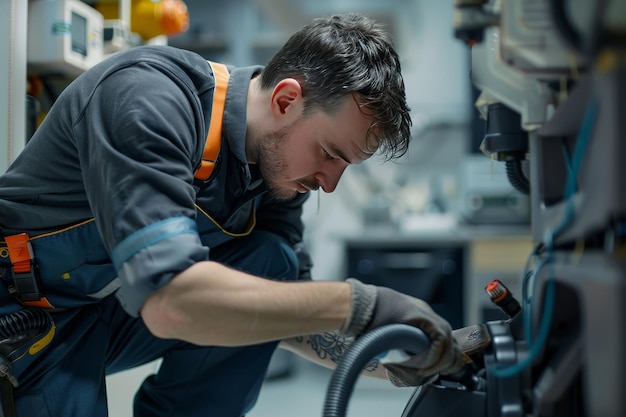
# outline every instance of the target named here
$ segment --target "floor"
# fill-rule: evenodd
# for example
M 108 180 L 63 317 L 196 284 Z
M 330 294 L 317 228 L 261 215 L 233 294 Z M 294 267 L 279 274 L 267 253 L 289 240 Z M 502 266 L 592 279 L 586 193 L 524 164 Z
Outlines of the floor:
M 327 387 L 332 375 L 332 371 L 304 360 L 289 352 L 277 350 L 282 353 L 279 361 L 273 360 L 274 367 L 270 367 L 272 377 L 266 380 L 263 386 L 256 407 L 245 417 L 322 417 Z M 349 401 L 346 417 L 400 417 L 414 390 L 413 388 L 396 388 L 386 381 L 361 376 L 357 381 Z M 108 377 L 107 384 L 110 417 L 132 417 L 132 399 L 136 389 L 147 374 L 152 373 L 158 369 L 158 361 L 148 365 Z
M 270 379 L 265 382 L 256 406 L 246 417 L 280 417 L 284 416 L 313 417 L 321 417 L 323 413 L 326 390 L 332 375 L 331 371 L 294 356 L 291 374 L 285 377 Z M 347 417 L 400 417 L 410 397 L 414 393 L 414 388 L 396 388 L 386 381 L 363 377 L 357 380 L 354 390 L 348 404 Z

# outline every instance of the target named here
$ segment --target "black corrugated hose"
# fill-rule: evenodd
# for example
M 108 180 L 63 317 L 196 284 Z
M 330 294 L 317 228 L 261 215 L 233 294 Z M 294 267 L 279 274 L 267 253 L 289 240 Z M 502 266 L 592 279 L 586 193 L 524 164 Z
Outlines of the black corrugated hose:
M 521 160 L 511 160 L 509 161 L 505 161 L 506 165 L 506 169 L 507 177 L 511 185 L 517 190 L 526 195 L 529 195 L 530 191 L 530 183 L 523 170 Z
M 11 313 L 4 316 L 0 317 L 0 341 L 3 342 L 14 343 L 13 339 L 18 338 L 26 332 L 33 330 L 42 331 L 48 326 L 51 320 L 49 313 L 43 309 L 37 308 L 28 308 Z
M 17 380 L 12 373 L 11 368 L 11 361 L 6 357 L 15 350 L 46 330 L 50 325 L 52 320 L 48 312 L 39 308 L 28 308 L 11 313 L 4 316 L 0 317 L 0 417 L 16 417 L 16 413 L 13 395 L 13 390 L 18 384 Z
M 327 391 L 324 406 L 323 417 L 345 417 L 349 399 L 353 391 L 356 380 L 365 366 L 379 354 L 396 349 L 404 350 L 410 354 L 414 354 L 426 350 L 431 343 L 423 331 L 415 327 L 404 324 L 391 324 L 374 329 L 360 336 L 343 355 L 332 376 Z

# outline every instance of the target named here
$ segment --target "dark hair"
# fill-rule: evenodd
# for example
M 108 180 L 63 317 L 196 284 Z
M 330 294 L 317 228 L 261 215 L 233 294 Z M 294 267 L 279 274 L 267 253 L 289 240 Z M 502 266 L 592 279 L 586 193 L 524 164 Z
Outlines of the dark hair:
M 399 59 L 389 35 L 379 24 L 360 14 L 352 13 L 316 19 L 293 35 L 270 61 L 261 74 L 261 88 L 271 89 L 284 78 L 296 78 L 302 86 L 305 112 L 320 109 L 328 113 L 336 109 L 347 95 L 352 95 L 364 113 L 373 116 L 374 122 L 370 128 L 368 140 L 373 139 L 387 157 L 391 159 L 404 155 L 407 151 L 410 137 L 411 119 L 406 101 L 404 84 Z

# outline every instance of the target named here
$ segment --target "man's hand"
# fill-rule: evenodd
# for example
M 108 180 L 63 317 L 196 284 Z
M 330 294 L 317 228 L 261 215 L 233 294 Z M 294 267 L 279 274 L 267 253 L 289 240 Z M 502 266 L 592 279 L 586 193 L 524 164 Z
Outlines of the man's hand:
M 400 364 L 385 364 L 389 379 L 395 386 L 413 386 L 420 385 L 430 377 L 441 373 L 445 374 L 458 372 L 464 364 L 464 355 L 452 335 L 452 329 L 448 322 L 440 316 L 436 314 L 428 304 L 422 300 L 409 296 L 388 288 L 364 284 L 357 280 L 351 278 L 347 280 L 351 287 L 351 295 L 352 307 L 351 315 L 342 330 L 348 336 L 358 336 L 368 331 L 388 324 L 403 323 L 417 327 L 424 331 L 430 340 L 430 346 L 428 350 L 413 356 L 407 361 Z

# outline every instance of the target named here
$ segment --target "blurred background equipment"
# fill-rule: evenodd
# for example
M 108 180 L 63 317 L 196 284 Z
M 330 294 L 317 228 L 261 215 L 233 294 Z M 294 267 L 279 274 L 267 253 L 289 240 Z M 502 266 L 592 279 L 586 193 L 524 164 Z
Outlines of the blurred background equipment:
M 522 193 L 511 184 L 506 174 L 507 170 L 505 166 L 496 160 L 489 161 L 484 155 L 468 154 L 463 160 L 460 166 L 459 185 L 459 213 L 462 219 L 468 223 L 475 224 L 528 224 L 530 217 L 530 208 L 528 196 Z
M 29 69 L 39 74 L 52 73 L 69 73 L 77 75 L 99 62 L 103 55 L 103 16 L 91 6 L 79 0 L 33 0 L 28 3 L 28 12 L 27 59 Z
M 183 33 L 189 28 L 189 14 L 187 6 L 182 0 L 130 0 L 130 24 L 129 28 L 130 32 L 138 35 L 145 43 L 155 37 L 164 35 L 169 37 Z M 96 9 L 103 14 L 104 18 L 108 20 L 124 20 L 121 14 L 120 2 L 116 0 L 100 0 L 96 5 Z
M 391 241 L 384 244 L 379 241 L 367 241 L 357 239 L 346 242 L 347 276 L 356 278 L 366 283 L 393 288 L 403 293 L 425 300 L 439 314 L 446 318 L 454 328 L 464 327 L 464 265 L 466 261 L 467 251 L 462 243 L 446 242 L 436 246 L 430 243 L 420 247 L 414 242 L 405 242 Z

